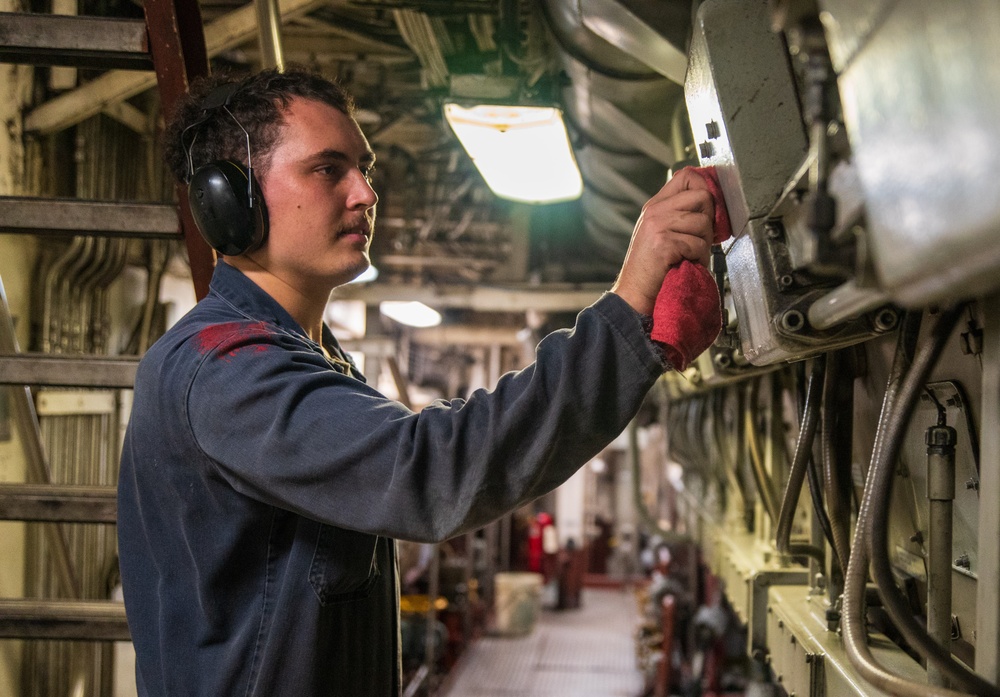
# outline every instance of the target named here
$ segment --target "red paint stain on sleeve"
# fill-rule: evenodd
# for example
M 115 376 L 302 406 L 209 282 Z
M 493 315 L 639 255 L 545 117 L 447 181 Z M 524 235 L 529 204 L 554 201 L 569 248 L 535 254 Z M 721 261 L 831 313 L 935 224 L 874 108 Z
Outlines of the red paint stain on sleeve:
M 274 334 L 264 322 L 230 322 L 207 326 L 196 335 L 196 343 L 199 353 L 204 354 L 213 351 L 217 357 L 228 361 L 242 351 L 263 352 L 268 350 L 272 347 L 272 343 L 261 343 L 262 339 L 267 342 Z

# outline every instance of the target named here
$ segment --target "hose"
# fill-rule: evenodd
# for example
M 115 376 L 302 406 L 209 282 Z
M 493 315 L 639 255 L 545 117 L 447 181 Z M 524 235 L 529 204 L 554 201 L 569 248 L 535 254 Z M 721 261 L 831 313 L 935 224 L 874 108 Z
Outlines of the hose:
M 942 311 L 930 332 L 928 339 L 920 348 L 900 387 L 896 402 L 885 423 L 884 447 L 879 450 L 878 459 L 873 459 L 870 475 L 873 505 L 867 528 L 861 528 L 866 534 L 873 576 L 884 606 L 893 622 L 908 643 L 952 681 L 977 694 L 1000 697 L 1000 689 L 954 659 L 951 653 L 927 633 L 926 629 L 915 619 L 894 579 L 888 557 L 888 514 L 895 464 L 915 406 L 930 373 L 936 363 L 964 308 L 959 306 Z
M 888 422 L 897 402 L 901 379 L 909 364 L 912 351 L 911 341 L 915 341 L 915 332 L 908 331 L 911 317 L 907 316 L 901 329 L 880 412 L 869 472 L 858 513 L 857 532 L 852 540 L 845 580 L 841 625 L 844 647 L 850 661 L 861 677 L 878 689 L 900 697 L 959 697 L 962 693 L 907 680 L 884 669 L 874 658 L 867 643 L 864 603 L 868 573 L 868 552 L 862 531 L 868 528 L 874 497 L 874 464 L 880 461 Z
M 778 512 L 777 498 L 771 483 L 770 475 L 765 471 L 759 439 L 753 417 L 753 409 L 756 403 L 759 389 L 759 380 L 753 380 L 750 385 L 749 392 L 744 408 L 744 424 L 745 434 L 749 447 L 752 472 L 757 490 L 772 525 L 776 523 Z
M 837 415 L 841 411 L 838 398 L 839 381 L 841 369 L 841 356 L 837 353 L 832 353 L 828 356 L 823 395 L 822 415 L 820 432 L 822 465 L 827 504 L 832 532 L 832 546 L 841 570 L 847 570 L 850 556 L 850 503 L 849 492 L 841 476 L 843 470 L 837 456 L 834 435 L 836 431 Z
M 814 439 L 818 424 L 825 367 L 825 356 L 821 356 L 813 360 L 807 383 L 805 402 L 799 431 L 792 462 L 782 500 L 776 525 L 775 538 L 778 551 L 783 554 L 796 553 L 791 547 L 801 548 L 803 545 L 790 545 L 790 539 L 795 513 L 807 471 L 810 467 L 811 456 Z M 797 553 L 808 553 L 802 550 Z M 822 561 L 822 551 L 819 557 Z

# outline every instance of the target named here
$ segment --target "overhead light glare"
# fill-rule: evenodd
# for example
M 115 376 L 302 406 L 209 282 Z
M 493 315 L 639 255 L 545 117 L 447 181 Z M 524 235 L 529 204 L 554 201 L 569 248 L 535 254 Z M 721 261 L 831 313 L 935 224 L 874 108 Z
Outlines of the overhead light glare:
M 454 103 L 444 105 L 446 119 L 492 191 L 499 197 L 530 203 L 551 203 L 579 198 L 582 192 L 582 179 L 572 151 L 561 111 L 555 107 L 487 105 L 466 108 Z
M 436 310 L 418 301 L 382 301 L 379 306 L 380 312 L 391 319 L 404 325 L 421 328 L 437 326 L 441 323 L 442 317 Z

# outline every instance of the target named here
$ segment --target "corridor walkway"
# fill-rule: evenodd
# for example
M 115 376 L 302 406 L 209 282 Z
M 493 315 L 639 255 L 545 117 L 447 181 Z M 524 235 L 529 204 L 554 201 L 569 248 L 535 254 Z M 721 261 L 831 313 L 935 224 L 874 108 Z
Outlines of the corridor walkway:
M 440 693 L 438 697 L 638 697 L 642 689 L 642 677 L 636 666 L 634 636 L 638 614 L 633 591 L 606 589 L 584 589 L 580 610 L 544 611 L 532 634 L 523 638 L 484 637 L 474 643 L 456 667 L 450 689 Z

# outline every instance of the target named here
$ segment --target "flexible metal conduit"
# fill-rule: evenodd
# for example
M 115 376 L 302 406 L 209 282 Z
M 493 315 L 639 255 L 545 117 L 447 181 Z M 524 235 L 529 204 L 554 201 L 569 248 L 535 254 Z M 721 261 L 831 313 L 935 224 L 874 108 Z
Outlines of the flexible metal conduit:
M 955 660 L 951 653 L 934 640 L 913 616 L 904 597 L 895 582 L 888 556 L 888 511 L 895 465 L 915 406 L 926 381 L 964 308 L 959 306 L 942 312 L 925 342 L 917 353 L 900 387 L 897 399 L 884 424 L 883 448 L 879 449 L 869 474 L 870 486 L 866 487 L 866 497 L 870 497 L 873 503 L 867 529 L 859 528 L 865 533 L 873 576 L 884 606 L 894 623 L 909 644 L 928 660 L 933 662 L 949 679 L 979 695 L 1000 697 L 1000 689 Z
M 914 335 L 908 330 L 906 321 L 900 332 L 879 418 L 868 477 L 858 516 L 857 531 L 852 541 L 843 597 L 842 632 L 845 650 L 851 663 L 861 676 L 875 687 L 898 697 L 959 697 L 962 693 L 947 689 L 909 681 L 888 671 L 875 660 L 867 643 L 864 599 L 867 583 L 869 558 L 863 532 L 870 524 L 874 495 L 874 467 L 881 459 L 888 424 L 899 400 L 900 384 L 910 360 Z
M 807 470 L 810 466 L 812 448 L 818 423 L 821 399 L 821 389 L 825 368 L 825 356 L 819 356 L 813 360 L 807 384 L 804 408 L 792 463 L 783 496 L 776 525 L 775 539 L 778 551 L 783 554 L 803 554 L 816 557 L 823 563 L 823 551 L 811 545 L 791 545 L 790 538 L 796 509 Z

